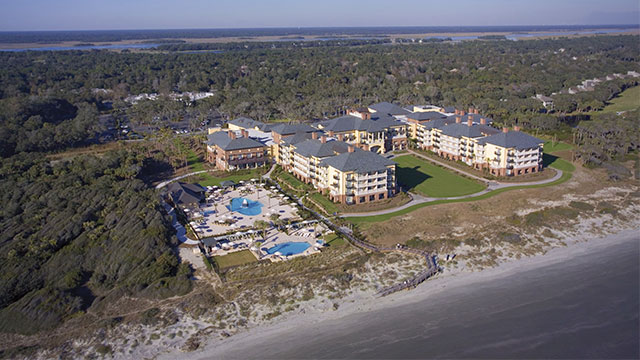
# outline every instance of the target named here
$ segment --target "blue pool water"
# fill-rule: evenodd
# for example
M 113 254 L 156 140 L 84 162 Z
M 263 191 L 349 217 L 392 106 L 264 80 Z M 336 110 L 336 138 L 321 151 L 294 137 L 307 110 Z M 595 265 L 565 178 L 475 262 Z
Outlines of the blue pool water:
M 262 212 L 262 208 L 263 204 L 259 202 L 244 198 L 243 196 L 239 198 L 233 198 L 231 201 L 231 205 L 227 205 L 227 208 L 232 211 L 240 213 L 244 215 L 250 216 L 254 216 L 259 214 Z M 247 207 L 243 206 L 243 203 L 246 199 Z
M 308 249 L 310 246 L 310 244 L 306 242 L 286 242 L 288 243 L 283 243 L 270 248 L 267 251 L 268 254 L 273 254 L 279 252 L 284 256 L 288 256 L 301 253 Z

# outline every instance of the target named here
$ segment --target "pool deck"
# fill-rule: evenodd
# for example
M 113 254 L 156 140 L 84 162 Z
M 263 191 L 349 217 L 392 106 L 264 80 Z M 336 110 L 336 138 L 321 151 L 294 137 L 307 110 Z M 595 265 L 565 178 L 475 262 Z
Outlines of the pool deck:
M 322 238 L 322 235 L 327 233 L 328 229 L 323 224 L 317 224 L 314 230 L 313 225 L 299 229 L 287 234 L 274 228 L 267 231 L 267 235 L 265 241 L 261 244 L 259 249 L 253 246 L 254 241 L 262 241 L 262 234 L 256 234 L 253 239 L 247 236 L 239 240 L 233 241 L 233 246 L 224 246 L 219 250 L 214 249 L 208 254 L 211 256 L 220 256 L 249 248 L 258 260 L 269 260 L 273 262 L 281 261 L 300 256 L 305 256 L 319 252 L 316 240 Z M 287 256 L 283 256 L 272 254 L 268 254 L 266 250 L 273 247 L 288 242 L 308 242 L 311 246 L 302 253 Z M 315 234 L 320 234 L 317 238 Z
M 293 221 L 300 219 L 294 205 L 289 202 L 292 200 L 284 200 L 282 196 L 278 193 L 269 189 L 260 188 L 257 192 L 257 185 L 247 185 L 233 190 L 224 192 L 218 191 L 211 200 L 207 200 L 206 204 L 201 205 L 201 210 L 204 212 L 203 223 L 192 222 L 191 224 L 198 233 L 201 238 L 210 237 L 236 231 L 246 230 L 254 227 L 255 221 L 259 220 L 268 221 L 271 214 L 279 214 L 281 219 L 290 219 Z M 232 199 L 242 197 L 254 201 L 258 201 L 263 204 L 261 214 L 253 216 L 241 214 L 237 212 L 229 210 L 227 207 Z M 222 224 L 219 222 L 225 219 L 229 219 L 235 223 L 232 224 Z M 241 191 L 242 188 L 247 188 L 247 192 Z

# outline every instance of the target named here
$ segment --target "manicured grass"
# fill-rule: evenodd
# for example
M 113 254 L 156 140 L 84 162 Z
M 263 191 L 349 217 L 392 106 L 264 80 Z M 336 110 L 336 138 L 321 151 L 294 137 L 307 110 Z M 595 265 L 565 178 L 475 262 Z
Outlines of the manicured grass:
M 241 250 L 243 251 L 234 252 L 227 255 L 219 256 L 214 256 L 213 259 L 217 264 L 219 269 L 222 269 L 234 266 L 242 265 L 253 262 L 258 261 L 251 251 L 247 250 Z
M 629 88 L 624 91 L 615 98 L 610 101 L 610 103 L 599 113 L 615 113 L 621 111 L 631 111 L 640 108 L 640 86 L 634 86 L 636 87 Z
M 543 149 L 544 149 L 544 153 L 552 153 L 558 151 L 569 150 L 573 148 L 573 146 L 569 144 L 562 142 L 545 141 Z
M 466 202 L 482 200 L 486 199 L 501 193 L 513 190 L 533 188 L 538 188 L 556 185 L 566 182 L 571 178 L 571 174 L 575 169 L 574 165 L 560 158 L 554 157 L 553 162 L 549 165 L 552 167 L 563 171 L 563 175 L 557 180 L 550 183 L 537 185 L 524 185 L 498 189 L 478 196 L 463 199 L 447 200 L 439 200 L 431 202 L 423 203 L 412 206 L 392 213 L 380 215 L 364 217 L 349 217 L 345 218 L 352 223 L 357 224 L 363 223 L 380 222 L 385 221 L 393 217 L 403 215 L 424 207 L 441 204 L 460 202 Z
M 314 202 L 323 207 L 329 214 L 331 214 L 339 212 L 339 210 L 335 204 L 326 197 L 323 195 L 319 193 L 314 193 L 309 196 Z
M 237 183 L 242 180 L 246 181 L 255 178 L 257 179 L 261 177 L 264 172 L 264 168 L 259 168 L 257 169 L 243 170 L 239 170 L 237 173 L 231 172 L 230 175 L 222 177 L 215 177 L 208 173 L 198 174 L 188 178 L 188 181 L 194 183 L 196 182 L 203 186 L 219 186 L 221 182 L 229 180 L 233 181 Z
M 393 159 L 397 164 L 396 174 L 398 183 L 412 191 L 431 197 L 445 197 L 460 196 L 470 194 L 481 191 L 486 187 L 482 184 L 458 175 L 446 169 L 437 166 L 411 155 L 404 155 Z
M 296 178 L 291 174 L 285 171 L 283 171 L 277 175 L 278 178 L 283 181 L 287 183 L 292 187 L 295 189 L 302 190 L 307 189 L 311 189 L 313 188 L 309 185 L 304 183 Z
M 330 246 L 335 246 L 333 247 L 341 246 L 346 244 L 343 238 L 334 233 L 330 233 L 332 234 L 325 235 L 323 239 L 325 243 L 326 244 Z

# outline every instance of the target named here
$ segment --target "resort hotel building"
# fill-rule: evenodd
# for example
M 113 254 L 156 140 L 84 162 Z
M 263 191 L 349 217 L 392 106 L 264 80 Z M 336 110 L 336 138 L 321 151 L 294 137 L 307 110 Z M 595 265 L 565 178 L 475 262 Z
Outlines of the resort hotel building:
M 228 122 L 228 129 L 210 130 L 207 141 L 207 159 L 222 170 L 230 170 L 263 166 L 270 159 L 302 181 L 311 184 L 335 202 L 354 204 L 381 200 L 393 196 L 397 190 L 395 163 L 383 155 L 389 152 L 408 149 L 409 139 L 413 140 L 418 148 L 431 151 L 442 157 L 463 162 L 476 169 L 484 169 L 497 176 L 515 176 L 542 170 L 542 151 L 543 141 L 519 131 L 519 127 L 514 127 L 514 131 L 492 127 L 493 120 L 479 114 L 477 109 L 470 108 L 468 112 L 452 108 L 427 105 L 416 105 L 405 108 L 386 102 L 349 110 L 342 116 L 309 124 L 267 124 L 247 118 L 238 118 Z

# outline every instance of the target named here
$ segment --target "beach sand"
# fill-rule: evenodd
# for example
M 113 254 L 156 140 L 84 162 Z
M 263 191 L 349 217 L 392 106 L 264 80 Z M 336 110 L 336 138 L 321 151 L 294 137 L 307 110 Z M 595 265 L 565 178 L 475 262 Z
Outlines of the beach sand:
M 566 239 L 568 246 L 553 248 L 543 255 L 523 258 L 502 263 L 496 267 L 477 272 L 446 272 L 422 284 L 413 290 L 398 293 L 382 298 L 364 294 L 342 300 L 338 311 L 323 309 L 315 311 L 306 306 L 304 313 L 293 314 L 278 322 L 259 326 L 225 339 L 217 336 L 202 340 L 202 349 L 190 353 L 176 352 L 162 354 L 157 358 L 166 359 L 181 358 L 192 359 L 260 357 L 260 350 L 263 346 L 287 337 L 294 332 L 307 333 L 330 322 L 332 326 L 340 327 L 342 323 L 340 319 L 364 316 L 396 307 L 427 301 L 431 297 L 451 291 L 456 291 L 463 288 L 469 291 L 485 282 L 498 282 L 502 279 L 518 273 L 528 271 L 592 254 L 620 244 L 640 241 L 640 226 L 603 237 L 591 237 L 587 235 Z

